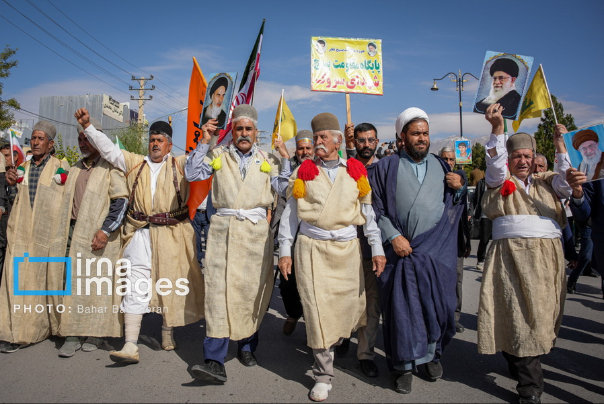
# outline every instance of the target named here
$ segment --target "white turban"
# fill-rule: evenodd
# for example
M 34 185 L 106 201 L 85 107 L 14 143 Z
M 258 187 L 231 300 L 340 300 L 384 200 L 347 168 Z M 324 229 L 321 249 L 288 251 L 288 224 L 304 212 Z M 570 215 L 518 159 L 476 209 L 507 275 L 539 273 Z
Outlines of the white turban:
M 428 116 L 425 111 L 415 107 L 411 107 L 403 111 L 397 118 L 395 125 L 397 137 L 401 138 L 400 137 L 403 129 L 407 123 L 414 119 L 420 118 L 426 120 L 429 124 Z

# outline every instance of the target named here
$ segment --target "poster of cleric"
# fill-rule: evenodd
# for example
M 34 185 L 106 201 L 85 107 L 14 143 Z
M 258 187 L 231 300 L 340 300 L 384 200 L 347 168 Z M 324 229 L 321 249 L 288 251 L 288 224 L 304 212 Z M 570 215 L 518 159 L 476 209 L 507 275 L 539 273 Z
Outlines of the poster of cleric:
M 521 101 L 528 87 L 527 85 L 532 66 L 534 59 L 533 57 L 499 52 L 487 51 L 484 62 L 478 89 L 474 103 L 473 111 L 484 114 L 489 106 L 495 103 L 499 103 L 504 108 L 502 114 L 504 118 L 508 119 L 515 120 L 519 112 L 521 105 Z
M 211 75 L 208 82 L 206 94 L 203 103 L 204 107 L 202 111 L 201 126 L 211 119 L 218 119 L 217 129 L 222 129 L 225 127 L 233 93 L 237 73 L 218 73 Z
M 604 178 L 604 124 L 597 125 L 588 127 L 563 134 L 564 139 L 570 158 L 572 167 L 576 168 L 587 175 L 587 181 L 600 180 Z

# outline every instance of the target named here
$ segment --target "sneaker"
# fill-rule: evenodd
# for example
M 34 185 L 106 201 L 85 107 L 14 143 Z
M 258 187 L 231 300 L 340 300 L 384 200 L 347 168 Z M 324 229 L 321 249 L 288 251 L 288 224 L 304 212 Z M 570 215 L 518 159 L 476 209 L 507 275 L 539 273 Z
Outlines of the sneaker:
M 328 397 L 329 393 L 332 388 L 331 384 L 316 382 L 309 394 L 309 398 L 313 401 L 318 402 L 325 401 Z
M 63 345 L 59 350 L 58 355 L 59 357 L 68 358 L 74 356 L 76 351 L 80 350 L 81 346 L 80 341 L 78 337 L 67 337 Z
M 135 364 L 139 363 L 139 350 L 138 345 L 131 342 L 126 342 L 122 350 L 118 351 L 110 351 L 110 359 L 116 363 L 131 364 Z
M 480 271 L 482 271 L 484 267 L 484 262 L 478 262 L 476 266 L 476 269 Z
M 227 377 L 224 365 L 212 360 L 208 360 L 207 363 L 200 365 L 196 365 L 191 368 L 191 371 L 194 377 L 199 380 L 210 381 L 217 381 L 223 383 L 227 381 Z
M 96 350 L 102 346 L 104 342 L 101 338 L 95 337 L 88 337 L 80 349 L 84 352 L 91 352 Z
M 1 350 L 2 353 L 13 353 L 17 351 L 21 348 L 23 348 L 28 346 L 31 344 L 19 344 L 9 343 L 5 343 Z
M 290 317 L 288 317 L 285 323 L 284 323 L 282 332 L 286 335 L 291 335 L 294 331 L 296 327 L 298 320 L 298 319 Z

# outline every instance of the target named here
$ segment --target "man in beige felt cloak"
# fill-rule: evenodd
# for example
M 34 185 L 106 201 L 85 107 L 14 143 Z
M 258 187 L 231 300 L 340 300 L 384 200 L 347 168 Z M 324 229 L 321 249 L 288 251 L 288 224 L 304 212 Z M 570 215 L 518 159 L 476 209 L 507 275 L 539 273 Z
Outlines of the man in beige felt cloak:
M 72 293 L 64 297 L 62 302 L 65 307 L 70 308 L 61 314 L 58 335 L 66 337 L 65 342 L 59 350 L 59 357 L 72 357 L 80 348 L 85 352 L 96 350 L 102 343 L 101 337 L 122 337 L 123 316 L 116 309 L 122 301 L 120 294 L 116 293 L 120 283 L 120 277 L 118 269 L 121 246 L 121 236 L 119 230 L 127 210 L 128 191 L 124 174 L 101 157 L 98 151 L 90 144 L 82 126 L 78 125 L 78 144 L 83 158 L 71 167 L 65 186 L 65 201 L 59 214 L 69 216 L 69 239 L 66 256 L 72 257 Z M 90 117 L 91 124 L 98 130 L 102 131 L 100 122 Z
M 61 216 L 56 213 L 61 209 L 65 187 L 63 174 L 69 169 L 68 164 L 50 155 L 56 133 L 55 125 L 47 121 L 38 121 L 33 129 L 31 139 L 32 159 L 24 163 L 18 168 L 9 168 L 6 172 L 7 185 L 16 185 L 17 193 L 9 219 L 7 233 L 8 243 L 0 290 L 0 341 L 5 341 L 1 348 L 4 353 L 14 352 L 24 346 L 42 341 L 57 332 L 59 322 L 60 300 L 63 293 L 65 262 L 33 262 L 26 257 L 57 258 L 65 258 L 68 224 L 66 215 Z M 18 275 L 17 291 L 13 282 Z M 24 260 L 15 265 L 14 258 Z M 43 306 L 43 310 L 35 309 Z
M 544 387 L 541 357 L 553 348 L 561 323 L 566 290 L 565 279 L 565 262 L 561 240 L 562 230 L 567 224 L 566 214 L 559 199 L 569 198 L 572 190 L 566 179 L 566 173 L 570 168 L 567 152 L 559 127 L 554 135 L 554 143 L 556 150 L 557 172 L 535 173 L 535 138 L 525 133 L 514 134 L 505 142 L 502 106 L 496 102 L 486 110 L 485 118 L 492 124 L 492 134 L 486 146 L 487 169 L 484 177 L 488 188 L 483 201 L 483 213 L 493 222 L 492 243 L 487 254 L 481 287 L 478 315 L 478 352 L 484 354 L 494 354 L 500 350 L 508 363 L 511 376 L 518 381 L 517 388 L 520 403 L 539 403 Z
M 109 352 L 112 361 L 124 363 L 139 363 L 138 340 L 143 314 L 150 311 L 162 313 L 164 322 L 162 329 L 162 349 L 173 350 L 176 345 L 173 339 L 173 327 L 195 323 L 203 317 L 204 288 L 202 275 L 196 257 L 196 248 L 194 231 L 188 216 L 186 201 L 189 195 L 189 183 L 184 176 L 185 155 L 176 158 L 171 156 L 172 142 L 172 129 L 167 122 L 159 121 L 152 124 L 149 130 L 149 155 L 143 156 L 122 150 L 105 135 L 91 125 L 88 111 L 83 108 L 76 111 L 75 116 L 84 129 L 84 133 L 94 148 L 98 150 L 101 157 L 125 174 L 129 193 L 128 210 L 122 232 L 123 242 L 123 258 L 131 264 L 127 272 L 126 279 L 130 289 L 123 299 L 120 307 L 124 314 L 125 336 L 126 342 L 122 350 Z
M 245 366 L 253 366 L 257 364 L 254 352 L 258 343 L 258 330 L 269 303 L 273 287 L 273 255 L 274 243 L 271 235 L 267 211 L 272 205 L 279 187 L 287 187 L 288 178 L 279 176 L 280 164 L 275 157 L 259 150 L 257 143 L 257 112 L 252 106 L 245 104 L 236 107 L 232 113 L 233 142 L 225 147 L 217 147 L 208 153 L 209 143 L 217 127 L 217 120 L 212 119 L 202 126 L 203 138 L 190 156 L 185 168 L 186 176 L 189 181 L 204 180 L 212 176 L 211 199 L 217 214 L 212 216 L 207 243 L 206 265 L 204 272 L 206 287 L 206 337 L 203 344 L 205 363 L 191 368 L 195 378 L 226 382 L 227 378 L 224 363 L 230 340 L 238 341 L 237 359 Z
M 307 341 L 313 351 L 314 361 L 313 372 L 316 382 L 309 395 L 312 401 L 324 401 L 332 388 L 334 349 L 357 328 L 366 324 L 365 280 L 360 245 L 357 235 L 357 226 L 362 226 L 372 252 L 373 270 L 377 277 L 383 271 L 386 260 L 383 249 L 380 231 L 375 220 L 375 214 L 371 204 L 371 190 L 364 165 L 353 157 L 345 161 L 338 156 L 343 137 L 337 117 L 330 113 L 323 113 L 314 117 L 311 123 L 314 140 L 315 160 L 305 160 L 294 172 L 290 180 L 289 199 L 281 220 L 279 232 L 280 251 L 279 267 L 286 280 L 292 270 L 291 248 L 296 231 L 299 227 L 294 256 L 297 275 L 298 288 L 302 301 L 307 329 Z

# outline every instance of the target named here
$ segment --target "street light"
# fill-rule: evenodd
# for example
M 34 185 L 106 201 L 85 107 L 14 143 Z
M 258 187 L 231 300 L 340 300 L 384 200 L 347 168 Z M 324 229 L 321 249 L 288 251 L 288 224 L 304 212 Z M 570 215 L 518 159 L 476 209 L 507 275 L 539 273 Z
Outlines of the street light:
M 445 75 L 439 79 L 433 79 L 434 83 L 430 90 L 434 91 L 438 91 L 439 89 L 437 86 L 436 81 L 440 81 L 449 76 L 451 81 L 456 83 L 456 89 L 459 93 L 459 102 L 460 124 L 460 137 L 463 137 L 462 114 L 462 102 L 461 91 L 463 91 L 463 83 L 469 81 L 469 79 L 464 79 L 467 74 L 473 77 L 477 80 L 480 80 L 471 73 L 467 72 L 462 75 L 459 69 L 459 74 L 453 73 L 455 72 L 450 72 Z

